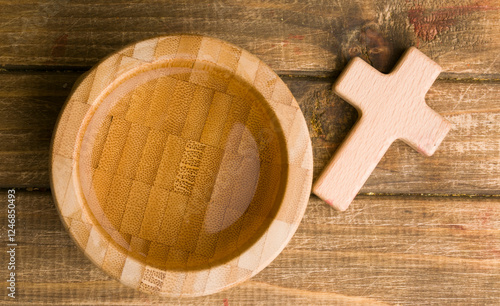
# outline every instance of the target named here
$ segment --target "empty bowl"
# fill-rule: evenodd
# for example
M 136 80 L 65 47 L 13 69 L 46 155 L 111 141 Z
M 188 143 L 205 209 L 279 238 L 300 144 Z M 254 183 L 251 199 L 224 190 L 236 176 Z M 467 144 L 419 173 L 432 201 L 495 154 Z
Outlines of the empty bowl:
M 192 35 L 175 35 L 155 38 L 133 44 L 109 56 L 87 73 L 76 83 L 58 120 L 51 147 L 51 181 L 54 198 L 63 222 L 75 242 L 93 263 L 124 284 L 144 292 L 168 296 L 194 296 L 211 294 L 246 280 L 267 266 L 284 248 L 298 227 L 309 199 L 312 177 L 312 150 L 307 126 L 298 104 L 283 81 L 264 63 L 246 51 L 218 39 Z

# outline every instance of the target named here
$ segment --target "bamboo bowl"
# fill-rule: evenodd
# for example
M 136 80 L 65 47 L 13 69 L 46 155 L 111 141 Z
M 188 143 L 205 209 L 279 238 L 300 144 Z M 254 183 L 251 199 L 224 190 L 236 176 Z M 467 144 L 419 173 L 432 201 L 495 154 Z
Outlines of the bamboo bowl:
M 309 197 L 312 178 L 312 151 L 308 130 L 299 106 L 282 80 L 266 65 L 248 52 L 228 43 L 213 38 L 189 35 L 154 38 L 131 45 L 109 56 L 80 79 L 74 87 L 57 123 L 51 150 L 51 181 L 54 198 L 63 222 L 73 239 L 93 263 L 124 284 L 144 292 L 168 296 L 194 296 L 211 294 L 246 280 L 267 266 L 284 248 L 296 230 L 304 213 Z

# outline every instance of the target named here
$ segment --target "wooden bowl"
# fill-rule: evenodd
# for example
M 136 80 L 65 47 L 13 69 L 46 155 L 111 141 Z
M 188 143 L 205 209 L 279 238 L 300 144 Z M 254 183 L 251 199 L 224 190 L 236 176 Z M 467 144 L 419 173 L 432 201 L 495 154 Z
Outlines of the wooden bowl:
M 312 178 L 312 150 L 307 127 L 299 106 L 282 80 L 264 63 L 246 51 L 215 38 L 187 35 L 155 38 L 133 44 L 107 57 L 77 82 L 59 118 L 51 148 L 51 183 L 56 204 L 63 221 L 73 239 L 93 262 L 122 283 L 145 292 L 168 296 L 194 296 L 210 294 L 246 280 L 264 268 L 281 252 L 296 230 L 307 206 Z

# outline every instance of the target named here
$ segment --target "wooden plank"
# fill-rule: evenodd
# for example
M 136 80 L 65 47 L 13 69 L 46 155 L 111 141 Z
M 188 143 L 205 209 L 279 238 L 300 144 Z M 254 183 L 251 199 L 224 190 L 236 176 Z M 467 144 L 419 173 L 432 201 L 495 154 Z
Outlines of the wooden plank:
M 108 303 L 123 304 L 185 304 L 206 305 L 223 304 L 226 299 L 229 305 L 239 304 L 268 305 L 285 303 L 297 305 L 374 304 L 429 304 L 434 303 L 460 305 L 500 303 L 500 197 L 486 197 L 358 196 L 346 212 L 339 213 L 315 197 L 311 198 L 302 223 L 291 242 L 272 264 L 251 280 L 231 289 L 211 296 L 191 299 L 164 299 L 145 295 L 123 286 L 106 275 L 88 260 L 72 241 L 60 222 L 49 191 L 30 192 L 17 190 L 17 249 L 18 297 L 15 301 L 27 306 L 48 303 L 52 305 L 81 304 L 103 305 Z M 0 305 L 11 305 L 2 287 Z M 7 259 L 6 252 L 1 251 L 2 263 Z M 0 218 L 6 220 L 6 211 L 0 211 Z M 6 232 L 6 222 L 0 226 L 2 233 Z M 0 238 L 5 249 L 7 236 Z
M 426 95 L 426 101 L 430 107 L 442 115 L 452 123 L 453 127 L 436 152 L 432 157 L 425 157 L 400 141 L 396 141 L 389 149 L 362 189 L 362 193 L 403 193 L 458 194 L 500 194 L 500 132 L 500 102 L 497 98 L 500 94 L 500 84 L 492 82 L 478 82 L 466 83 L 450 81 L 437 81 Z M 357 119 L 357 114 L 354 109 L 331 92 L 331 83 L 323 81 L 297 80 L 292 79 L 287 83 L 297 99 L 309 124 L 313 145 L 315 178 L 320 173 Z
M 435 83 L 426 96 L 428 105 L 453 123 L 453 127 L 433 157 L 424 157 L 400 141 L 393 144 L 360 192 L 387 193 L 475 194 L 500 194 L 500 102 L 500 86 L 499 82 L 483 81 L 464 82 L 440 80 Z M 0 150 L 0 187 L 48 187 L 48 151 L 52 129 L 60 109 L 78 75 L 77 73 L 39 73 L 25 74 L 0 73 L 0 103 L 4 111 L 0 113 L 0 142 L 4 144 Z M 331 92 L 332 79 L 284 77 L 285 81 L 298 101 L 308 124 L 313 144 L 315 177 L 320 173 L 355 122 L 357 115 L 354 109 Z
M 30 73 L 16 73 L 0 74 L 0 117 L 0 140 L 2 144 L 0 151 L 0 186 L 9 187 L 13 186 L 26 187 L 49 187 L 48 174 L 49 148 L 53 129 L 62 106 L 74 82 L 79 75 L 75 73 L 56 73 L 32 72 Z
M 288 74 L 337 75 L 351 56 L 361 55 L 380 70 L 388 71 L 402 52 L 411 45 L 416 46 L 445 68 L 443 77 L 460 77 L 491 78 L 499 78 L 498 49 L 500 45 L 499 0 L 435 1 L 390 1 L 366 0 L 353 2 L 348 0 L 334 1 L 310 0 L 306 3 L 293 1 L 280 2 L 247 0 L 243 1 L 206 1 L 194 3 L 186 0 L 165 3 L 152 0 L 138 2 L 122 1 L 103 2 L 95 1 L 74 2 L 45 0 L 36 2 L 3 0 L 0 15 L 0 61 L 5 68 L 40 67 L 89 67 L 108 54 L 130 43 L 155 36 L 176 33 L 194 33 L 208 35 L 224 39 L 246 49 L 255 54 L 277 71 Z

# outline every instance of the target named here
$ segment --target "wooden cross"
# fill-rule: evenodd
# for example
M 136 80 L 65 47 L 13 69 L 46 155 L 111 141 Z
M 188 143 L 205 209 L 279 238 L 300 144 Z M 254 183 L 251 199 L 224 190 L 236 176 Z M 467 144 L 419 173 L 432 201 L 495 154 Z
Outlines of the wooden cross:
M 313 192 L 336 209 L 343 211 L 347 208 L 389 147 L 396 139 L 400 139 L 428 157 L 433 154 L 451 127 L 450 123 L 425 104 L 425 95 L 441 71 L 441 67 L 412 46 L 403 56 L 390 74 L 382 74 L 359 58 L 354 58 L 340 75 L 333 88 L 337 94 L 356 108 L 361 116 L 357 123 L 313 186 Z

